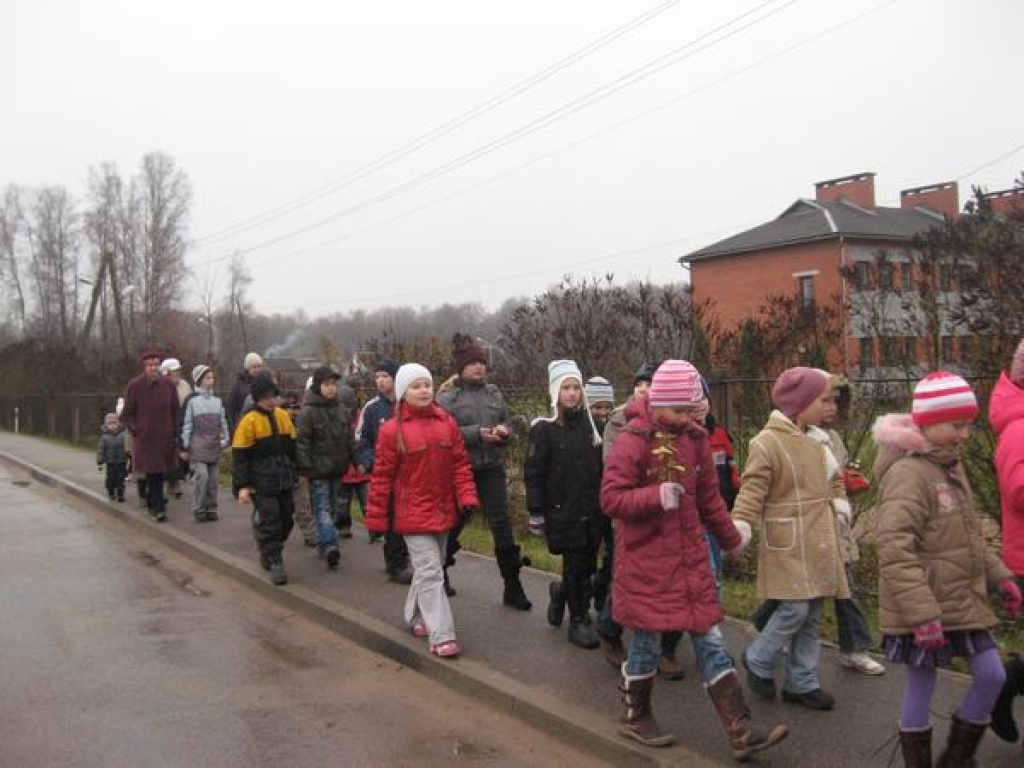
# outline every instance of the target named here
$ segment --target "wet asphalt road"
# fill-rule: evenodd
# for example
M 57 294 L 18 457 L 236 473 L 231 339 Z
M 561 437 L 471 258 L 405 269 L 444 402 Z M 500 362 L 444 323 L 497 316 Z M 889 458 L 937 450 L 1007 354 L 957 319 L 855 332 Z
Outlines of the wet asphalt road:
M 391 661 L 375 655 L 252 594 L 238 586 L 92 512 L 72 508 L 65 497 L 28 481 L 22 473 L 0 467 L 0 766 L 27 768 L 38 766 L 592 766 L 596 763 L 514 720 L 491 711 Z

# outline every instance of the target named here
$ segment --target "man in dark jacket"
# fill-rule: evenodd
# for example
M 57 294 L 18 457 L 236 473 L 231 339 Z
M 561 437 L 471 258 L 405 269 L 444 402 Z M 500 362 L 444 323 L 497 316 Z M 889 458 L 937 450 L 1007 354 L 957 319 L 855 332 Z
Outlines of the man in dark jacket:
M 165 474 L 176 466 L 178 459 L 176 449 L 179 419 L 179 400 L 173 384 L 159 373 L 161 353 L 154 349 L 147 349 L 140 354 L 143 372 L 128 383 L 124 396 L 124 407 L 120 418 L 133 437 L 133 464 L 137 471 L 146 475 L 147 508 L 158 522 L 166 522 L 165 501 L 163 491 Z
M 250 352 L 244 357 L 243 371 L 239 373 L 225 404 L 225 409 L 230 431 L 233 434 L 242 416 L 246 400 L 250 395 L 251 386 L 255 378 L 262 374 L 263 366 L 262 358 L 255 352 Z
M 314 371 L 310 388 L 304 394 L 297 439 L 297 464 L 299 473 L 309 478 L 313 516 L 317 523 L 318 551 L 326 560 L 329 570 L 337 569 L 340 558 L 338 535 L 334 522 L 338 514 L 341 478 L 352 463 L 353 449 L 353 435 L 349 410 L 338 400 L 340 375 L 326 365 Z
M 469 335 L 456 334 L 453 340 L 455 362 L 458 373 L 454 386 L 438 394 L 437 403 L 454 417 L 460 427 L 470 458 L 478 494 L 493 537 L 498 568 L 504 582 L 503 604 L 520 610 L 528 610 L 533 606 L 525 594 L 519 577 L 522 561 L 509 520 L 507 482 L 504 460 L 505 447 L 511 433 L 506 405 L 498 388 L 487 382 L 487 356 Z M 450 533 L 448 540 L 448 563 L 454 563 L 454 555 L 459 550 L 458 536 L 464 523 Z
M 367 402 L 358 421 L 359 427 L 356 436 L 356 470 L 361 474 L 372 474 L 377 439 L 381 425 L 392 417 L 394 409 L 394 379 L 400 364 L 389 358 L 382 358 L 375 367 L 374 380 L 378 395 Z M 389 529 L 384 536 L 384 555 L 386 570 L 391 580 L 403 584 L 410 584 L 413 576 L 408 550 L 402 536 Z

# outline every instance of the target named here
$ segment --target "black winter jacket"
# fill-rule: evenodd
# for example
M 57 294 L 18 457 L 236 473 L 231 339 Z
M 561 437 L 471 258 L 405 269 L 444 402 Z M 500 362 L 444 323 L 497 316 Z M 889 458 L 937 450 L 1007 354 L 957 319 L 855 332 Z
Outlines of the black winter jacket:
M 235 432 L 232 445 L 233 461 L 233 491 L 236 496 L 241 489 L 250 488 L 261 494 L 274 495 L 291 490 L 295 483 L 294 467 L 295 451 L 295 429 L 287 413 L 282 408 L 275 408 L 271 414 L 255 406 L 243 416 Z
M 236 378 L 225 404 L 225 411 L 230 432 L 233 435 L 242 417 L 246 400 L 250 395 L 253 378 L 245 372 L 240 372 Z
M 353 456 L 353 434 L 349 409 L 337 399 L 328 399 L 308 389 L 304 395 L 297 431 L 297 466 L 299 472 L 314 479 L 341 478 L 351 464 Z
M 584 410 L 565 412 L 562 421 L 536 421 L 530 430 L 528 452 L 524 469 L 527 507 L 531 515 L 542 515 L 545 519 L 545 532 L 549 550 L 556 555 L 572 549 L 598 546 L 603 528 L 603 516 L 600 509 L 601 461 L 600 446 L 593 446 L 593 434 Z

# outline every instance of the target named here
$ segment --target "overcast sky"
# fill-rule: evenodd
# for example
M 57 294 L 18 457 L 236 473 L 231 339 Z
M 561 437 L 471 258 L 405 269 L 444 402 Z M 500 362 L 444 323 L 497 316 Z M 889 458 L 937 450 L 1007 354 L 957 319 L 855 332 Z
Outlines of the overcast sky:
M 721 1 L 716 3 L 582 0 L 321 2 L 245 0 L 0 0 L 0 184 L 63 185 L 82 195 L 89 166 L 110 160 L 131 174 L 146 151 L 160 150 L 172 155 L 192 180 L 195 194 L 188 265 L 198 274 L 224 268 L 226 254 L 242 249 L 255 276 L 251 297 L 264 312 L 304 308 L 313 315 L 393 304 L 428 305 L 479 299 L 492 308 L 509 296 L 533 295 L 569 272 L 668 281 L 684 279 L 677 257 L 778 215 L 794 198 L 813 196 L 814 181 L 874 170 L 879 203 L 898 205 L 900 189 L 957 178 L 963 203 L 974 183 L 992 190 L 1010 188 L 1024 166 L 1024 104 L 1013 84 L 1020 65 L 1024 4 L 1018 0 Z

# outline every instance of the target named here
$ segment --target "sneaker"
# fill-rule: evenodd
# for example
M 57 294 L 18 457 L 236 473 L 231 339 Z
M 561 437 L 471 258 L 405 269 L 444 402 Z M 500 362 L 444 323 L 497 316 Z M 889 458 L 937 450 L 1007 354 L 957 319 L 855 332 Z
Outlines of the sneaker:
M 207 508 L 206 515 L 208 521 L 215 521 L 219 520 L 216 507 Z
M 199 523 L 205 523 L 209 519 L 205 510 L 200 510 L 194 513 L 194 522 Z
M 834 696 L 818 688 L 804 693 L 796 693 L 783 689 L 782 694 L 782 700 L 787 703 L 796 704 L 814 710 L 826 711 L 834 708 Z
M 847 654 L 843 653 L 839 654 L 839 662 L 842 667 L 852 669 L 865 675 L 874 676 L 883 675 L 886 671 L 884 666 L 875 660 L 865 652 L 855 652 Z
M 166 522 L 167 520 L 166 513 L 162 510 L 161 510 L 154 513 L 155 520 L 160 523 Z
M 326 555 L 327 566 L 331 570 L 336 570 L 338 567 L 340 559 L 340 550 L 335 546 L 328 548 Z
M 338 530 L 338 534 L 339 538 L 348 539 L 353 538 L 351 527 L 343 527 Z
M 411 627 L 412 634 L 416 637 L 421 638 L 425 638 L 429 635 L 429 631 L 422 617 L 416 617 L 413 621 Z
M 461 652 L 461 648 L 455 639 L 438 643 L 430 646 L 430 652 L 435 655 L 442 658 L 452 658 L 457 657 Z
M 741 661 L 746 673 L 747 686 L 751 693 L 756 696 L 763 699 L 774 699 L 776 696 L 776 685 L 774 679 L 770 678 L 763 678 L 751 671 L 746 656 L 746 651 L 741 656 Z
M 262 569 L 266 571 L 271 571 L 271 561 L 264 553 L 260 552 L 259 557 L 260 564 Z
M 277 560 L 270 563 L 270 579 L 271 583 L 278 586 L 287 584 L 288 580 L 282 561 Z
M 411 584 L 413 577 L 413 570 L 411 565 L 406 565 L 404 568 L 397 572 L 388 572 L 389 580 L 396 583 L 407 585 Z
M 370 545 L 379 544 L 384 538 L 383 534 L 375 533 L 369 533 L 369 538 L 368 542 Z
M 115 501 L 116 498 L 115 493 L 111 492 L 108 494 L 110 502 L 111 501 Z

